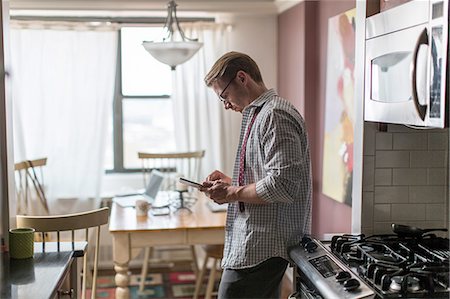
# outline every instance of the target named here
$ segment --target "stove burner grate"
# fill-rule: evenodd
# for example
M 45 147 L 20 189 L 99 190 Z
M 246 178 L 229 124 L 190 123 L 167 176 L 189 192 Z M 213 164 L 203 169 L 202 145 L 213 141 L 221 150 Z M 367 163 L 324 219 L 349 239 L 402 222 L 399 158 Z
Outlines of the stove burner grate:
M 374 288 L 381 298 L 446 298 L 450 295 L 449 278 L 450 252 L 448 239 L 438 237 L 432 233 L 419 238 L 415 238 L 392 235 L 375 235 L 367 237 L 363 235 L 351 236 L 338 236 L 332 240 L 331 249 L 334 255 L 356 270 L 358 275 Z
M 390 290 L 394 292 L 400 292 L 406 288 L 406 291 L 411 292 L 415 292 L 419 291 L 423 289 L 420 285 L 420 281 L 419 278 L 412 276 L 395 276 L 391 278 L 391 283 L 389 287 Z

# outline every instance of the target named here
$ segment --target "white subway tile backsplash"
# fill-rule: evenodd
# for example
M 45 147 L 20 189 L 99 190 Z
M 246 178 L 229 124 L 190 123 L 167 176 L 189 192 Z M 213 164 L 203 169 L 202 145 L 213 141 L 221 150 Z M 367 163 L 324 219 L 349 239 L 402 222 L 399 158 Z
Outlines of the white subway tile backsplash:
M 388 234 L 392 233 L 392 229 L 391 227 L 392 223 L 390 222 L 374 222 L 373 233 L 374 234 Z
M 430 185 L 440 185 L 445 186 L 447 182 L 447 170 L 444 168 L 429 168 L 428 171 L 428 177 L 427 184 Z
M 446 205 L 444 204 L 428 204 L 426 207 L 426 220 L 443 221 L 445 221 L 446 217 L 445 219 Z
M 374 221 L 390 221 L 391 219 L 391 204 L 375 204 L 374 207 L 374 218 L 373 216 Z
M 389 124 L 386 132 L 379 131 L 378 124 L 365 122 L 364 155 L 362 219 L 362 231 L 375 234 L 380 233 L 392 233 L 391 224 L 396 223 L 415 226 L 422 228 L 450 227 L 449 186 L 449 129 L 416 130 L 405 126 Z M 448 232 L 442 234 L 448 236 Z
M 392 134 L 390 133 L 378 132 L 377 134 L 376 132 L 375 141 L 376 143 L 375 148 L 378 150 L 392 150 L 393 148 Z
M 365 234 L 367 236 L 373 235 L 374 234 L 374 230 L 373 227 L 365 227 L 363 226 L 361 230 L 361 233 Z
M 375 186 L 387 186 L 392 185 L 392 169 L 390 168 L 377 168 L 379 169 L 375 169 L 375 179 L 374 177 L 375 183 L 374 181 Z
M 410 186 L 409 202 L 412 203 L 443 203 L 447 200 L 446 193 L 446 186 Z
M 376 151 L 375 162 L 375 167 L 378 168 L 399 168 L 403 167 L 405 168 L 410 166 L 410 158 L 409 151 Z
M 377 125 L 376 123 L 366 122 L 364 126 L 364 130 L 363 151 L 363 155 L 367 156 L 368 155 L 375 155 L 375 135 L 377 131 Z
M 427 169 L 425 168 L 396 168 L 398 169 L 393 169 L 393 185 L 426 185 L 427 183 Z
M 426 150 L 428 145 L 428 139 L 427 134 L 419 133 L 394 133 L 393 136 L 393 149 L 396 150 L 408 150 L 412 149 L 421 150 Z
M 374 189 L 374 179 L 375 161 L 375 157 L 373 156 L 366 156 L 364 160 L 363 161 L 363 190 L 368 191 L 373 191 Z
M 391 207 L 391 219 L 394 219 L 400 221 L 415 221 L 426 220 L 426 204 L 392 204 Z
M 445 132 L 433 133 L 429 133 L 428 136 L 428 149 L 431 150 L 445 150 L 448 148 L 448 144 L 449 140 L 448 137 L 448 133 L 446 130 Z
M 448 156 L 448 152 L 444 151 L 412 151 L 410 152 L 411 162 L 411 167 L 415 168 L 416 167 L 441 167 L 441 168 L 445 165 L 448 160 L 447 158 Z
M 409 199 L 409 187 L 405 186 L 386 186 L 388 187 L 380 186 L 376 186 L 375 188 L 374 201 L 375 204 L 384 203 L 408 203 Z
M 374 202 L 374 193 L 372 192 L 363 192 L 362 197 L 362 220 L 361 222 L 363 227 L 371 228 L 373 225 Z

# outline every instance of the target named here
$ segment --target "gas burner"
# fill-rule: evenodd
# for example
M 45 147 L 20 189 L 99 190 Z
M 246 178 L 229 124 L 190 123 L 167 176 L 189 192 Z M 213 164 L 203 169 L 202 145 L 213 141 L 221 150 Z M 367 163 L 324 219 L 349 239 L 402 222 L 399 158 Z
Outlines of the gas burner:
M 368 245 L 361 245 L 361 249 L 362 249 L 366 252 L 370 252 L 375 250 L 376 249 L 372 246 Z
M 374 283 L 379 284 L 381 283 L 381 279 L 386 275 L 395 275 L 400 274 L 403 270 L 396 267 L 392 267 L 381 264 L 372 263 L 367 266 L 367 270 L 365 274 L 367 278 L 368 278 L 374 281 Z
M 375 289 L 381 298 L 436 298 L 449 297 L 449 271 L 450 259 L 449 240 L 432 234 L 424 234 L 421 238 L 399 235 L 385 234 L 387 235 L 374 235 L 366 237 L 362 235 L 354 236 L 345 235 L 336 237 L 332 243 L 331 249 L 334 254 L 349 267 L 353 267 L 354 271 Z
M 420 281 L 417 277 L 411 276 L 395 276 L 391 278 L 391 282 L 389 288 L 391 291 L 396 292 L 403 292 L 405 291 L 413 293 L 422 290 L 422 288 L 420 285 Z M 405 281 L 406 278 L 406 283 Z M 405 289 L 406 286 L 406 291 Z
M 332 251 L 337 252 L 341 254 L 345 253 L 349 251 L 352 245 L 358 242 L 364 238 L 364 234 L 358 235 L 353 235 L 343 234 L 345 235 L 338 236 L 334 236 L 332 237 L 331 246 Z
M 400 267 L 407 259 L 399 254 L 394 250 L 388 246 L 381 243 L 370 242 L 367 244 L 363 243 L 356 246 L 357 251 L 359 251 L 363 257 L 365 261 L 371 263 L 382 264 L 390 266 L 395 266 Z

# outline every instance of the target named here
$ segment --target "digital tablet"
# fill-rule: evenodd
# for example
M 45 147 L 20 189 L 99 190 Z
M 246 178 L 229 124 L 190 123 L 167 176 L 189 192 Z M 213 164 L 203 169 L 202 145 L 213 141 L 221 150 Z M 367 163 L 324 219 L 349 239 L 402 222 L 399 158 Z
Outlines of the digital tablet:
M 179 178 L 179 182 L 186 185 L 193 187 L 199 189 L 197 188 L 203 187 L 203 185 L 199 183 L 192 181 L 189 180 L 184 178 Z

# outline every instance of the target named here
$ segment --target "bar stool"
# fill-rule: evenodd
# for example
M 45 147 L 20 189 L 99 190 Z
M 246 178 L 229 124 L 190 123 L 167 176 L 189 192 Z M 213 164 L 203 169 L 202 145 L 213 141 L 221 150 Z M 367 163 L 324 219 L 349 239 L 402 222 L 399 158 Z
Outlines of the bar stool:
M 217 266 L 217 263 L 222 259 L 223 255 L 223 251 L 224 245 L 204 245 L 202 247 L 206 254 L 204 262 L 199 274 L 197 275 L 195 290 L 194 294 L 193 299 L 198 299 L 202 284 L 204 275 L 207 268 L 208 259 L 212 258 L 212 265 L 209 276 L 205 295 L 204 299 L 210 299 L 212 295 L 214 286 Z

